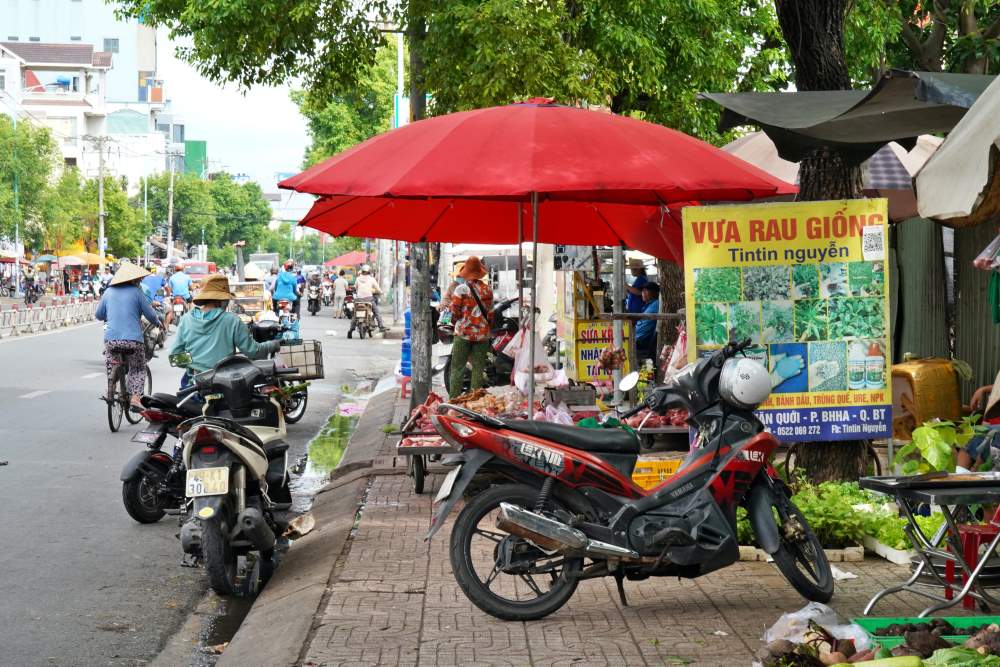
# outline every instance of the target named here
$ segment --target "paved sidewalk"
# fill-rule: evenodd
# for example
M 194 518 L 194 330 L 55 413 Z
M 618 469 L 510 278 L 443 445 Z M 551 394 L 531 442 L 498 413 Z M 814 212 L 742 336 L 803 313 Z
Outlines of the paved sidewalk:
M 325 543 L 330 549 L 322 558 L 333 566 L 318 576 L 327 584 L 324 592 L 309 590 L 309 602 L 301 605 L 286 597 L 283 614 L 304 614 L 312 623 L 299 652 L 252 664 L 365 665 L 749 665 L 759 648 L 762 632 L 784 612 L 800 609 L 805 603 L 770 563 L 740 563 L 695 581 L 660 578 L 625 583 L 630 606 L 622 608 L 612 579 L 584 581 L 568 604 L 549 618 L 530 623 L 501 622 L 476 609 L 455 584 L 448 557 L 450 526 L 461 507 L 430 544 L 423 541 L 431 516 L 431 501 L 444 475 L 431 475 L 424 495 L 414 495 L 401 458 L 391 467 L 393 438 L 371 434 L 352 454 L 354 470 L 341 480 L 340 498 L 349 486 L 365 496 L 352 533 Z M 904 578 L 907 570 L 877 558 L 863 562 L 837 564 L 859 578 L 839 583 L 832 605 L 845 617 L 857 616 L 874 592 Z M 916 597 L 894 597 L 879 604 L 879 615 L 915 615 L 926 604 Z M 219 664 L 247 665 L 242 628 Z M 370 421 L 386 423 L 400 412 L 381 402 L 382 415 Z M 317 523 L 331 520 L 329 509 L 318 500 Z M 360 449 L 367 450 L 372 468 L 362 468 L 358 462 Z M 353 518 L 356 505 L 336 508 L 341 515 Z M 291 563 L 285 563 L 275 578 L 290 574 Z M 268 643 L 258 635 L 257 650 Z M 278 616 L 269 615 L 270 623 L 282 622 Z M 266 602 L 271 585 L 260 598 Z

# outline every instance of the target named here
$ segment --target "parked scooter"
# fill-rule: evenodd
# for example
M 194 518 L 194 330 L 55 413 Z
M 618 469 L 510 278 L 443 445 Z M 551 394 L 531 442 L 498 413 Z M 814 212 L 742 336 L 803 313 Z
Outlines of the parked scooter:
M 750 341 L 732 343 L 687 367 L 668 382 L 648 393 L 643 403 L 622 418 L 646 408 L 661 415 L 672 406 L 689 410 L 689 424 L 699 431 L 695 445 L 677 473 L 652 490 L 644 490 L 630 480 L 640 447 L 634 432 L 618 428 L 590 429 L 533 421 L 497 419 L 444 403 L 432 419 L 438 433 L 461 451 L 459 465 L 443 481 L 428 539 L 435 534 L 477 473 L 487 474 L 493 485 L 467 501 L 452 530 L 450 545 L 451 564 L 458 585 L 476 606 L 499 619 L 524 621 L 545 617 L 566 604 L 582 579 L 614 576 L 623 606 L 626 602 L 623 582 L 656 576 L 699 577 L 737 562 L 736 509 L 746 507 L 755 539 L 794 588 L 808 600 L 826 602 L 832 597 L 834 584 L 830 566 L 821 544 L 769 461 L 778 443 L 752 412 L 771 393 L 768 371 L 754 360 L 736 356 L 750 345 Z M 639 381 L 635 372 L 620 387 L 627 391 Z
M 252 361 L 241 355 L 235 355 L 219 363 L 214 369 L 194 376 L 194 385 L 178 393 L 179 398 L 197 392 L 206 399 L 204 414 L 181 424 L 182 461 L 186 469 L 185 495 L 191 502 L 188 519 L 181 528 L 180 539 L 185 554 L 202 559 L 212 588 L 222 596 L 240 592 L 241 559 L 251 579 L 267 580 L 273 570 L 276 541 L 287 526 L 283 513 L 291 508 L 284 420 L 280 404 L 273 396 L 281 376 L 296 373 L 298 369 L 277 369 L 273 361 Z M 259 569 L 250 569 L 251 559 L 259 565 Z
M 295 315 L 288 315 L 286 319 L 281 319 L 269 312 L 265 312 L 249 324 L 251 334 L 257 343 L 281 339 L 285 345 L 300 342 L 298 328 L 290 319 Z M 283 410 L 286 423 L 294 424 L 301 420 L 305 413 L 308 402 L 308 384 L 297 380 L 280 379 L 279 384 L 282 390 L 277 396 Z
M 314 316 L 319 312 L 321 305 L 321 288 L 319 283 L 308 282 L 306 292 L 307 296 L 307 307 L 310 313 Z

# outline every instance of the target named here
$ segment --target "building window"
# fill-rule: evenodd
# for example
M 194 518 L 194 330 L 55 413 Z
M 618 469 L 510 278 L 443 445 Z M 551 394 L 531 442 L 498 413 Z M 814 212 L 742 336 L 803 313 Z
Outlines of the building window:
M 8 36 L 7 41 L 19 41 L 19 40 L 18 36 Z
M 183 143 L 185 140 L 185 131 L 184 133 L 185 125 L 178 125 L 174 124 L 173 127 L 173 143 Z
M 65 167 L 77 167 L 77 159 L 74 157 L 64 157 L 64 163 Z
M 83 37 L 79 36 L 71 36 L 70 39 L 72 41 L 81 41 Z
M 40 42 L 40 37 L 35 36 L 31 36 L 30 38 L 29 36 L 29 41 L 34 42 Z
M 0 91 L 5 91 L 6 89 L 6 75 L 4 72 L 0 72 Z
M 104 51 L 115 53 L 119 52 L 119 38 L 104 38 Z

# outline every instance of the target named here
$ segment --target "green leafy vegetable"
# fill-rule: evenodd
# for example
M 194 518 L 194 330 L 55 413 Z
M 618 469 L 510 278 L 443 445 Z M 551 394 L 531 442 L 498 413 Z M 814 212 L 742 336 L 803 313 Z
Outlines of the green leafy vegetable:
M 772 343 L 791 342 L 794 336 L 793 329 L 793 305 L 791 301 L 765 301 L 762 305 L 764 328 L 762 335 L 762 342 Z
M 789 270 L 787 266 L 754 266 L 743 268 L 743 291 L 744 299 L 748 301 L 788 299 L 790 290 Z
M 954 472 L 956 467 L 956 447 L 964 447 L 975 435 L 984 433 L 989 429 L 977 424 L 980 415 L 972 415 L 962 419 L 958 425 L 950 421 L 926 421 L 919 427 L 913 430 L 911 442 L 900 449 L 894 457 L 894 462 L 901 466 L 901 470 L 904 475 L 919 474 L 935 471 L 943 471 Z
M 1000 667 L 1000 656 L 992 655 L 984 655 L 975 650 L 970 648 L 953 647 L 938 649 L 929 657 L 923 660 L 921 664 L 925 667 Z
M 876 298 L 836 298 L 829 301 L 829 338 L 846 339 L 850 338 L 871 339 L 884 337 L 884 307 L 882 299 Z
M 695 309 L 696 340 L 698 344 L 713 345 L 722 345 L 728 342 L 728 327 L 725 306 L 711 303 L 697 303 Z
M 742 341 L 749 337 L 754 344 L 760 343 L 761 333 L 761 302 L 744 302 L 735 304 L 730 307 L 731 336 L 732 340 Z
M 695 301 L 699 303 L 710 302 L 733 302 L 741 300 L 740 278 L 740 269 L 736 267 L 724 267 L 722 268 L 701 268 L 695 270 Z
M 827 298 L 837 296 L 848 296 L 848 276 L 847 265 L 842 263 L 829 263 L 820 266 L 821 284 L 821 289 L 820 296 Z
M 827 311 L 827 301 L 818 299 L 810 299 L 796 302 L 794 308 L 794 324 L 795 336 L 798 341 L 811 341 L 827 339 L 828 318 Z
M 850 292 L 852 296 L 860 297 L 869 296 L 881 296 L 884 292 L 884 274 L 881 262 L 850 262 L 849 267 L 849 276 Z
M 793 296 L 794 299 L 811 299 L 819 296 L 819 274 L 816 265 L 797 265 L 792 268 Z

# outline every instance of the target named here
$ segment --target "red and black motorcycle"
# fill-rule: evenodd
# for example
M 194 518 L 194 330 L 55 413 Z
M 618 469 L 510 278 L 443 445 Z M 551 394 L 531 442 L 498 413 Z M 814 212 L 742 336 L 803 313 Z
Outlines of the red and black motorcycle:
M 614 576 L 624 606 L 624 579 L 641 580 L 653 576 L 699 577 L 737 562 L 736 509 L 746 507 L 756 540 L 796 590 L 809 600 L 827 602 L 834 592 L 831 569 L 822 546 L 769 461 L 778 444 L 752 412 L 770 393 L 770 381 L 763 366 L 739 354 L 750 343 L 731 344 L 690 365 L 666 384 L 658 387 L 627 417 L 645 407 L 661 414 L 673 406 L 687 409 L 699 440 L 677 473 L 656 488 L 644 491 L 630 478 L 640 449 L 635 433 L 618 428 L 589 429 L 532 421 L 496 419 L 444 403 L 432 419 L 437 431 L 460 451 L 435 501 L 437 507 L 428 540 L 441 528 L 447 515 L 473 481 L 481 491 L 468 500 L 452 528 L 449 555 L 457 582 L 472 602 L 487 613 L 505 620 L 534 620 L 555 612 L 570 599 L 581 579 Z

